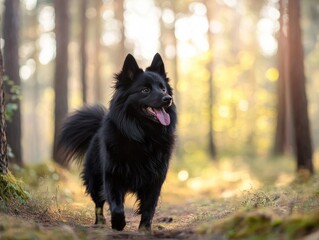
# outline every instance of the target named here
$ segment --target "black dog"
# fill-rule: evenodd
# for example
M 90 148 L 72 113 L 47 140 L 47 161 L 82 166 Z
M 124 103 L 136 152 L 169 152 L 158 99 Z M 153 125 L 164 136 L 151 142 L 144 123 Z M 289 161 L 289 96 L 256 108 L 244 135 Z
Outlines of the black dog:
M 126 224 L 124 210 L 124 199 L 127 192 L 136 194 L 139 205 L 137 213 L 142 215 L 138 229 L 150 231 L 152 221 L 162 186 L 166 176 L 174 142 L 176 121 L 176 110 L 172 98 L 172 90 L 169 84 L 162 59 L 159 53 L 155 55 L 150 66 L 144 71 L 140 69 L 134 57 L 129 54 L 126 58 L 121 72 L 116 75 L 115 91 L 110 104 L 109 112 L 102 106 L 84 107 L 68 117 L 62 129 L 58 143 L 58 151 L 62 150 L 66 157 L 66 161 L 76 158 L 81 159 L 85 156 L 85 162 L 82 177 L 87 190 L 95 204 L 96 224 L 104 224 L 103 208 L 104 202 L 108 202 L 111 214 L 111 224 L 113 229 L 122 230 Z

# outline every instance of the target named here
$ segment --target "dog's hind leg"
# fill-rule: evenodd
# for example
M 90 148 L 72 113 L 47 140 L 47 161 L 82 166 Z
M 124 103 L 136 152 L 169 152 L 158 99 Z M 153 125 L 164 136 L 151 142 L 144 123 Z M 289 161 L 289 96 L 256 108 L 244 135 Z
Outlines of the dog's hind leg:
M 106 222 L 105 218 L 103 214 L 103 207 L 105 202 L 105 198 L 103 193 L 104 189 L 103 174 L 103 168 L 101 163 L 99 160 L 99 149 L 98 140 L 96 136 L 95 136 L 88 150 L 84 167 L 82 174 L 82 178 L 85 186 L 86 186 L 86 192 L 90 194 L 91 197 L 95 204 L 95 224 L 105 224 Z
M 95 206 L 95 215 L 96 221 L 95 219 L 95 224 L 106 224 L 106 222 L 105 218 L 103 214 L 103 206 L 105 201 L 101 201 L 103 202 L 96 203 Z
M 90 188 L 87 188 L 87 193 L 88 191 L 92 199 L 95 204 L 95 224 L 106 224 L 106 222 L 105 218 L 103 214 L 103 208 L 105 201 L 103 198 L 99 189 L 102 188 L 102 183 L 99 182 L 98 179 L 90 178 L 91 182 L 90 183 L 92 184 Z
M 91 189 L 90 195 L 95 204 L 95 224 L 106 224 L 106 222 L 105 218 L 103 214 L 103 208 L 105 201 L 101 196 L 101 192 L 97 190 L 99 186 L 94 187 L 96 188 Z

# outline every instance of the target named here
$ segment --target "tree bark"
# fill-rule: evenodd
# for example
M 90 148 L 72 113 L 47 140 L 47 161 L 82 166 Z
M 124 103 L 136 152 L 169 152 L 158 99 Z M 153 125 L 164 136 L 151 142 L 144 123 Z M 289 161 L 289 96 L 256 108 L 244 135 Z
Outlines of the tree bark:
M 291 97 L 293 120 L 295 131 L 296 157 L 297 159 L 297 171 L 305 169 L 313 174 L 314 170 L 312 159 L 312 143 L 310 133 L 310 129 L 308 116 L 306 91 L 305 84 L 304 64 L 303 62 L 304 58 L 301 38 L 300 17 L 300 0 L 290 0 L 288 3 L 288 14 L 289 18 L 288 23 L 288 39 L 289 55 L 288 60 Z
M 19 12 L 20 0 L 5 0 L 5 8 L 3 22 L 3 28 L 5 44 L 4 49 L 4 61 L 5 75 L 17 86 L 21 86 L 21 80 L 19 74 L 19 25 L 20 19 Z M 12 161 L 21 166 L 23 165 L 22 151 L 21 138 L 22 133 L 21 126 L 21 112 L 20 101 L 18 97 L 13 99 L 9 97 L 7 102 L 15 104 L 17 108 L 14 112 L 11 121 L 7 123 L 7 135 L 8 143 L 11 148 L 14 155 Z M 10 92 L 10 86 L 6 86 L 8 94 Z
M 0 47 L 0 118 L 1 122 L 0 127 L 0 154 L 0 174 L 6 174 L 8 171 L 7 150 L 7 144 L 6 129 L 5 110 L 4 89 L 4 81 L 3 83 L 4 77 L 3 61 L 1 49 Z
M 55 78 L 54 84 L 55 96 L 55 108 L 54 112 L 55 118 L 55 123 L 54 150 L 53 157 L 56 162 L 63 166 L 67 166 L 62 156 L 55 151 L 56 144 L 58 132 L 62 125 L 63 121 L 66 116 L 68 112 L 68 75 L 69 71 L 68 66 L 68 55 L 69 33 L 69 15 L 68 11 L 69 7 L 69 0 L 54 0 L 55 14 L 55 23 L 56 45 L 56 55 Z

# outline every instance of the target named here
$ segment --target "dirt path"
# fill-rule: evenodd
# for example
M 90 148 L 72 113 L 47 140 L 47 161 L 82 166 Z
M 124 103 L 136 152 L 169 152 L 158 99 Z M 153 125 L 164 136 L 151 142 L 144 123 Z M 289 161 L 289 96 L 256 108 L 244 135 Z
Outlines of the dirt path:
M 106 208 L 105 210 L 105 214 L 107 222 L 106 225 L 93 225 L 93 218 L 93 207 L 89 204 L 90 206 L 82 208 L 82 214 L 80 208 L 72 207 L 66 205 L 64 209 L 59 209 L 60 219 L 38 219 L 37 223 L 44 227 L 45 229 L 54 230 L 62 228 L 62 230 L 67 232 L 82 239 L 137 239 L 141 240 L 152 239 L 156 240 L 165 239 L 202 239 L 195 232 L 197 224 L 204 221 L 205 215 L 203 204 L 198 202 L 181 205 L 172 205 L 165 203 L 161 203 L 153 220 L 153 230 L 151 234 L 137 232 L 140 216 L 137 216 L 134 212 L 134 208 L 128 207 L 125 212 L 127 224 L 123 232 L 113 231 L 110 226 L 110 217 Z M 73 209 L 73 214 L 69 214 L 70 209 Z
M 160 203 L 153 221 L 153 229 L 152 234 L 141 233 L 137 231 L 140 218 L 134 212 L 134 204 L 131 203 L 127 204 L 132 206 L 127 207 L 125 211 L 127 224 L 124 230 L 120 232 L 111 230 L 110 223 L 110 217 L 106 206 L 105 210 L 105 214 L 107 222 L 105 226 L 97 225 L 99 226 L 93 225 L 93 214 L 89 209 L 93 209 L 90 203 L 86 210 L 89 210 L 85 214 L 92 215 L 89 217 L 85 217 L 81 219 L 72 219 L 77 217 L 70 215 L 62 210 L 60 211 L 61 215 L 68 214 L 69 219 L 65 220 L 64 224 L 71 227 L 72 231 L 78 235 L 82 230 L 88 239 L 159 239 L 201 239 L 195 232 L 197 225 L 205 220 L 209 206 L 205 203 L 201 202 L 190 202 L 183 204 L 174 205 L 163 202 L 165 203 Z M 56 224 L 50 223 L 49 222 L 48 227 L 49 228 Z M 75 212 L 82 210 L 78 209 Z
M 194 205 L 170 205 L 166 203 L 160 205 L 153 221 L 153 229 L 152 234 L 146 233 L 142 233 L 137 230 L 140 218 L 134 212 L 134 208 L 128 207 L 126 210 L 126 216 L 127 224 L 123 232 L 113 231 L 110 226 L 110 217 L 106 208 L 105 213 L 107 222 L 106 225 L 93 225 L 93 219 L 94 212 L 92 204 L 87 202 L 85 198 L 85 205 L 80 206 L 78 202 L 75 207 L 73 204 L 60 204 L 57 211 L 50 209 L 33 209 L 32 207 L 18 208 L 8 214 L 4 214 L 0 212 L 0 239 L 94 239 L 137 239 L 141 240 L 152 239 L 199 239 L 194 231 L 199 219 L 195 212 Z

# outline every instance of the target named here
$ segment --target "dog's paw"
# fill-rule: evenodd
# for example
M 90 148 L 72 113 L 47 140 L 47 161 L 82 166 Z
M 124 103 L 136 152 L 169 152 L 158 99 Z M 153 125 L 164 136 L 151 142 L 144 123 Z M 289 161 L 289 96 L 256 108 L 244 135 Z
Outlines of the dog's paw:
M 119 230 L 117 231 L 122 231 L 126 225 L 125 217 L 124 213 L 112 213 L 111 217 L 111 221 L 112 229 Z

